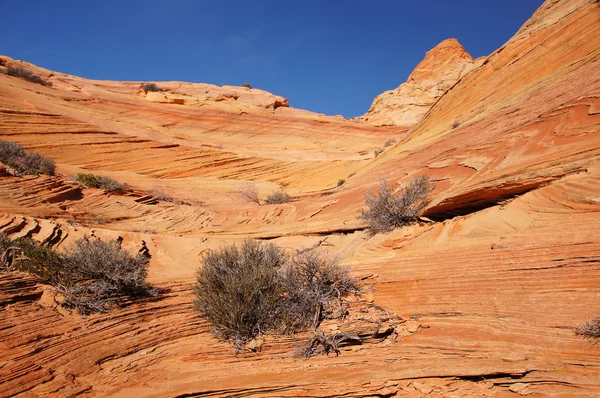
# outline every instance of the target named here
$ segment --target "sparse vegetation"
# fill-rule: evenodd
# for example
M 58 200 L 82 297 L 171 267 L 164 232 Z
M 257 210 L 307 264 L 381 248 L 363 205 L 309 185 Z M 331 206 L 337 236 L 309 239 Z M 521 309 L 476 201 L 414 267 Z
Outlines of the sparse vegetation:
M 143 89 L 145 93 L 152 92 L 162 92 L 163 90 L 154 83 L 146 83 L 142 85 L 142 89 Z
M 265 201 L 269 204 L 281 204 L 289 202 L 292 200 L 290 196 L 286 193 L 282 191 L 276 191 L 278 192 L 274 192 L 267 197 Z
M 593 317 L 587 320 L 584 324 L 576 326 L 574 329 L 574 333 L 585 338 L 596 339 L 600 339 L 600 316 L 596 317 Z
M 243 87 L 247 88 L 252 89 L 252 86 L 248 83 L 244 83 L 240 86 Z
M 109 192 L 119 192 L 124 190 L 125 184 L 105 176 L 97 176 L 92 174 L 86 173 L 79 173 L 75 176 L 72 176 L 71 179 L 76 182 L 86 187 L 91 188 L 98 188 L 103 189 Z
M 434 189 L 434 185 L 427 176 L 422 175 L 412 179 L 408 184 L 395 193 L 388 185 L 387 180 L 380 180 L 379 184 L 378 195 L 370 191 L 365 194 L 366 209 L 361 209 L 361 218 L 366 221 L 369 229 L 372 233 L 389 232 L 397 228 L 415 221 L 419 215 L 425 208 L 429 202 L 429 196 Z
M 337 187 L 339 187 L 343 185 L 346 181 L 345 179 L 339 179 L 337 183 Z
M 152 191 L 151 193 L 157 200 L 182 205 L 187 205 L 188 203 L 184 200 L 175 198 L 165 193 L 164 188 L 160 186 L 154 186 Z
M 384 145 L 386 147 L 388 147 L 394 144 L 395 142 L 396 144 L 396 140 L 395 138 L 391 138 L 387 140 Z
M 261 205 L 259 197 L 257 187 L 253 184 L 249 184 L 239 190 L 239 192 L 242 196 L 248 200 L 257 204 L 260 206 Z
M 52 82 L 45 80 L 40 76 L 35 74 L 31 71 L 22 67 L 15 67 L 9 66 L 6 71 L 7 75 L 17 77 L 24 80 L 42 85 L 49 87 L 52 87 Z
M 454 129 L 458 128 L 461 124 L 461 122 L 459 121 L 454 121 L 452 125 L 453 130 Z
M 361 150 L 360 152 L 359 150 L 359 155 L 362 155 L 363 156 L 368 154 L 370 152 L 366 150 Z
M 123 299 L 132 299 L 154 294 L 152 287 L 145 282 L 147 271 L 148 258 L 139 254 L 134 256 L 122 250 L 118 240 L 103 241 L 86 237 L 75 242 L 63 255 L 30 238 L 19 238 L 12 241 L 0 233 L 0 249 L 6 250 L 5 245 L 17 248 L 22 255 L 12 263 L 12 268 L 36 275 L 44 282 L 51 284 L 62 297 L 61 306 L 74 309 L 83 314 L 106 311 L 111 305 L 120 303 Z
M 384 152 L 384 149 L 380 148 L 379 148 L 375 150 L 374 151 L 373 153 L 375 157 L 379 156 L 380 154 Z
M 311 326 L 314 330 L 325 319 L 340 316 L 341 298 L 349 294 L 358 292 L 357 282 L 351 277 L 347 268 L 340 267 L 335 259 L 330 258 L 320 251 L 310 249 L 299 251 L 290 259 L 277 245 L 248 240 L 239 248 L 233 245 L 208 253 L 202 260 L 203 266 L 198 269 L 193 307 L 204 314 L 211 323 L 215 334 L 220 338 L 231 342 L 236 351 L 242 350 L 251 340 L 262 337 L 269 333 L 293 333 Z M 334 301 L 340 306 L 333 306 Z
M 26 151 L 23 146 L 17 143 L 4 141 L 0 141 L 0 161 L 6 165 L 12 168 L 19 174 L 43 174 L 54 175 L 56 166 L 54 160 L 46 156 L 34 151 Z

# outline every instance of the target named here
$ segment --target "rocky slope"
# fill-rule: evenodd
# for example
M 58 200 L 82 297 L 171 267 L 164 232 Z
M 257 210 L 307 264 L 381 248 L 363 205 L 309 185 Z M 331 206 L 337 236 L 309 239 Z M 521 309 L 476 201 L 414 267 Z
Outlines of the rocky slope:
M 138 84 L 89 81 L 75 77 L 51 76 L 52 89 L 0 74 L 0 139 L 15 141 L 54 157 L 64 176 L 86 169 L 129 183 L 132 188 L 120 195 L 75 186 L 62 176 L 15 177 L 0 169 L 0 229 L 14 237 L 28 235 L 62 248 L 84 234 L 123 238 L 123 246 L 151 254 L 150 278 L 162 291 L 159 297 L 104 314 L 80 317 L 55 307 L 48 287 L 23 274 L 0 273 L 0 395 L 177 396 L 519 396 L 599 396 L 600 347 L 573 335 L 572 327 L 599 313 L 600 291 L 600 143 L 600 4 L 591 0 L 546 1 L 515 36 L 441 96 L 419 123 L 411 127 L 378 127 L 278 107 L 274 110 L 257 99 L 170 103 L 149 101 Z M 371 311 L 377 305 L 399 316 L 397 337 L 342 349 L 341 355 L 298 360 L 291 356 L 296 340 L 269 338 L 261 352 L 234 356 L 227 344 L 217 341 L 209 332 L 209 325 L 190 308 L 192 280 L 202 252 L 249 237 L 272 240 L 287 249 L 320 245 L 336 253 L 374 291 L 363 298 Z M 437 183 L 427 215 L 432 221 L 375 236 L 368 235 L 357 216 L 365 193 L 382 177 L 395 184 L 425 172 Z M 245 201 L 236 191 L 250 181 L 256 184 L 262 196 L 283 188 L 295 198 L 290 204 L 258 206 Z M 176 203 L 155 200 L 154 186 L 183 201 Z M 376 158 L 371 152 L 392 137 L 398 142 Z
M 419 63 L 406 82 L 395 89 L 387 91 L 376 97 L 368 112 L 359 119 L 377 126 L 393 125 L 402 126 L 410 126 L 416 124 L 438 99 L 461 78 L 484 62 L 484 57 L 473 60 L 470 56 L 456 39 L 447 39 L 426 53 L 425 58 Z

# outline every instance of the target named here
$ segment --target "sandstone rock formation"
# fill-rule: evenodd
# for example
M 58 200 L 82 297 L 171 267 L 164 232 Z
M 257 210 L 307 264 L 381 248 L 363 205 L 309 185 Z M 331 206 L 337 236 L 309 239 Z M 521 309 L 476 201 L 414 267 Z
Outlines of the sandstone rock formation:
M 447 39 L 426 53 L 425 58 L 419 63 L 406 82 L 395 89 L 387 91 L 376 97 L 368 112 L 359 119 L 377 126 L 391 125 L 404 126 L 410 126 L 416 124 L 431 107 L 445 92 L 470 71 L 484 63 L 484 57 L 474 60 L 456 39 Z
M 86 233 L 104 238 L 122 236 L 124 248 L 150 253 L 149 280 L 162 290 L 158 297 L 85 318 L 55 307 L 50 289 L 26 274 L 0 272 L 0 396 L 189 396 L 200 395 L 225 396 L 552 396 L 587 397 L 600 395 L 600 347 L 573 334 L 572 327 L 600 313 L 600 86 L 600 4 L 591 0 L 546 1 L 514 37 L 444 93 L 409 133 L 405 127 L 377 127 L 285 108 L 268 109 L 262 99 L 186 102 L 150 102 L 137 83 L 91 81 L 31 67 L 54 83 L 52 89 L 0 74 L 0 140 L 14 141 L 55 158 L 60 176 L 15 176 L 0 167 L 0 230 L 14 237 L 31 236 L 61 249 Z M 289 250 L 319 245 L 339 255 L 358 278 L 373 288 L 363 299 L 375 310 L 378 306 L 401 318 L 395 339 L 342 348 L 341 355 L 298 360 L 290 355 L 299 340 L 269 337 L 261 352 L 234 356 L 229 345 L 214 338 L 206 321 L 191 309 L 193 277 L 203 252 L 249 237 L 267 239 Z M 431 220 L 372 237 L 357 217 L 366 193 L 383 177 L 396 184 L 424 172 L 437 183 L 426 215 Z M 76 186 L 66 176 L 82 171 L 104 174 L 131 185 L 121 195 Z M 291 203 L 258 206 L 245 200 L 237 191 L 249 183 L 256 184 L 261 198 L 281 188 L 294 197 Z M 375 158 L 371 152 L 391 137 L 398 141 Z M 157 200 L 156 187 L 180 201 Z M 178 94 L 200 98 L 195 85 Z M 157 81 L 171 93 L 176 88 Z

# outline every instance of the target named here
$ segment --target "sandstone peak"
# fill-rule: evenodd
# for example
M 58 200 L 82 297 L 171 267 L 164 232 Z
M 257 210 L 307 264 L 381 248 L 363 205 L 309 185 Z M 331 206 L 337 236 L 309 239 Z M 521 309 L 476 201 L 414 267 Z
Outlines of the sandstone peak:
M 409 77 L 407 81 L 394 90 L 387 91 L 375 98 L 370 109 L 361 119 L 375 125 L 392 125 L 409 126 L 417 123 L 431 107 L 439 97 L 465 75 L 483 62 L 483 59 L 474 60 L 457 39 L 451 38 L 443 41 L 427 52 L 424 58 L 416 67 Z
M 408 78 L 408 82 L 418 82 L 429 79 L 442 77 L 448 68 L 454 67 L 457 63 L 464 62 L 472 62 L 472 58 L 456 38 L 450 38 L 443 41 L 427 52 L 424 59 L 418 65 Z

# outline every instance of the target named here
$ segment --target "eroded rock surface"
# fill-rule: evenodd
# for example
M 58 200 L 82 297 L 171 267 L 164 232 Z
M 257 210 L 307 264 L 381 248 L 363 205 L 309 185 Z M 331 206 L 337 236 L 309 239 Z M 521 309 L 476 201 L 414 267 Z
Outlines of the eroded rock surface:
M 271 109 L 235 100 L 181 104 L 149 101 L 138 84 L 89 81 L 37 69 L 55 84 L 52 89 L 0 74 L 0 139 L 17 142 L 55 158 L 60 176 L 15 176 L 0 167 L 0 229 L 12 237 L 30 236 L 61 249 L 82 235 L 121 237 L 125 248 L 151 254 L 149 278 L 163 292 L 153 300 L 138 302 L 106 314 L 81 317 L 57 309 L 47 288 L 25 274 L 0 273 L 0 395 L 175 396 L 211 395 L 300 396 L 550 396 L 587 397 L 600 395 L 600 347 L 573 334 L 572 327 L 597 314 L 600 300 L 600 118 L 600 5 L 593 0 L 546 1 L 513 38 L 444 93 L 419 123 L 411 127 L 379 127 L 283 108 Z M 340 355 L 320 356 L 304 361 L 291 356 L 298 339 L 269 337 L 261 352 L 234 356 L 228 344 L 215 340 L 206 321 L 191 309 L 193 277 L 203 252 L 250 237 L 268 239 L 289 250 L 318 245 L 340 255 L 356 276 L 373 288 L 364 297 L 370 311 L 380 308 L 401 319 L 396 339 L 342 347 Z M 437 184 L 425 222 L 372 237 L 357 217 L 366 191 L 376 186 L 378 177 L 398 184 L 425 172 Z M 75 186 L 67 177 L 80 171 L 104 174 L 131 185 L 122 195 Z M 292 203 L 259 206 L 246 200 L 237 192 L 249 183 L 256 184 L 261 199 L 281 188 L 294 197 Z M 372 151 L 392 137 L 398 141 L 375 158 Z M 177 200 L 163 201 L 157 191 Z
M 363 120 L 377 126 L 391 125 L 404 126 L 410 126 L 416 124 L 442 95 L 466 74 L 483 63 L 485 58 L 473 59 L 456 39 L 447 39 L 426 53 L 425 58 L 419 63 L 406 82 L 395 89 L 387 91 L 376 97 L 368 112 L 359 119 Z

